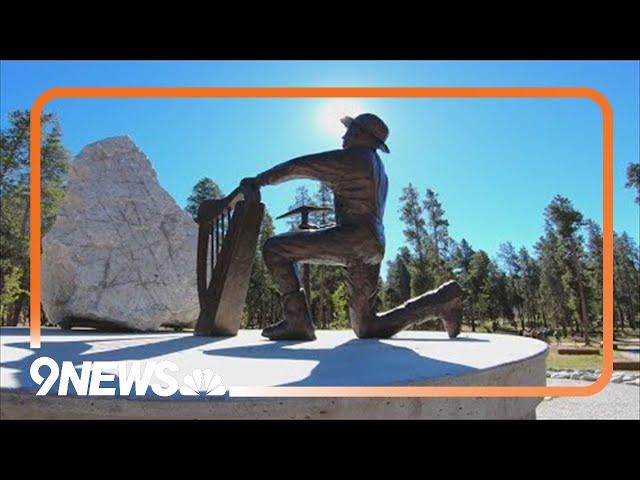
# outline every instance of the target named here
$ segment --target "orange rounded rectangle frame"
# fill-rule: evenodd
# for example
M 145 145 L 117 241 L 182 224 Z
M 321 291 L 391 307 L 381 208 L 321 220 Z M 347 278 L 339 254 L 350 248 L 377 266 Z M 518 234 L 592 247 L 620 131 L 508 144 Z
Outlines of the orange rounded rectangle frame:
M 334 87 L 270 87 L 264 88 L 188 87 L 63 87 L 47 90 L 37 98 L 31 109 L 30 128 L 30 223 L 30 332 L 31 348 L 39 348 L 41 339 L 40 298 L 41 249 L 40 186 L 41 129 L 40 118 L 45 106 L 50 100 L 68 98 L 322 98 L 339 97 L 420 98 L 580 98 L 592 100 L 599 106 L 602 113 L 603 155 L 603 362 L 600 378 L 588 386 L 406 386 L 390 387 L 382 386 L 350 387 L 231 387 L 231 396 L 270 397 L 498 397 L 591 396 L 602 390 L 608 384 L 613 372 L 613 114 L 611 106 L 604 95 L 592 88 L 554 87 L 470 87 Z

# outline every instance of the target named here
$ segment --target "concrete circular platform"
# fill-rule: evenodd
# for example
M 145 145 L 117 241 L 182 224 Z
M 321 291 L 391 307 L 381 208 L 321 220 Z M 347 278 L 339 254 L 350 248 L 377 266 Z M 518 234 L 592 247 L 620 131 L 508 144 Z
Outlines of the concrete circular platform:
M 2 398 L 0 413 L 1 418 L 355 418 L 479 418 L 535 418 L 535 409 L 542 398 L 280 398 L 252 396 L 250 387 L 291 386 L 369 386 L 458 385 L 545 386 L 546 343 L 528 338 L 504 335 L 464 333 L 454 340 L 449 340 L 444 332 L 406 331 L 389 340 L 358 340 L 351 331 L 319 331 L 315 342 L 271 342 L 261 337 L 258 330 L 242 330 L 237 337 L 215 338 L 195 337 L 190 333 L 115 334 L 84 330 L 63 331 L 43 328 L 41 349 L 30 349 L 28 330 L 23 328 L 1 328 L 0 394 Z M 180 369 L 174 376 L 181 379 L 198 369 L 209 369 L 221 378 L 228 391 L 225 397 L 173 397 L 166 399 L 151 395 L 144 397 L 110 397 L 56 396 L 56 390 L 43 398 L 33 395 L 38 388 L 29 373 L 32 362 L 43 355 L 60 363 L 67 360 L 79 367 L 83 362 L 112 361 L 140 362 L 142 368 L 150 362 L 171 361 Z

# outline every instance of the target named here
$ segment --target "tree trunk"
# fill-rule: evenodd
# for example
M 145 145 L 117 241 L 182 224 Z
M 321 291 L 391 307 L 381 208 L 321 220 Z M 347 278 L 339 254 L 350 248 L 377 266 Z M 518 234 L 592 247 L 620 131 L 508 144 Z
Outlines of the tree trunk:
M 594 299 L 593 304 L 596 322 L 602 323 L 603 322 L 599 321 L 601 319 L 602 305 L 596 298 L 595 299 L 596 295 L 594 292 Z
M 13 306 L 13 308 L 7 319 L 7 326 L 17 326 L 20 318 L 20 315 L 24 307 L 25 300 L 27 296 L 25 293 L 21 293 Z M 29 291 L 29 256 L 23 259 L 22 269 L 23 273 L 20 281 L 22 292 Z M 21 238 L 25 238 L 27 235 L 27 229 L 29 214 L 29 201 L 25 198 L 25 207 L 21 224 Z
M 624 320 L 622 311 L 621 307 L 617 306 L 615 309 L 614 328 L 614 338 L 615 340 L 620 329 L 624 327 L 624 323 L 623 322 Z
M 22 293 L 16 301 L 12 306 L 10 313 L 7 318 L 6 325 L 14 327 L 18 325 L 21 313 L 23 309 L 26 297 L 26 294 Z
M 318 269 L 320 283 L 319 288 L 319 323 L 323 329 L 327 329 L 326 320 L 326 307 L 325 303 L 326 299 L 325 294 L 326 288 L 324 284 L 324 274 L 325 266 L 319 266 Z
M 578 253 L 578 246 L 574 243 L 571 248 L 573 260 L 573 265 L 576 281 L 576 288 L 578 292 L 578 296 L 580 301 L 580 322 L 585 346 L 590 346 L 589 331 L 589 321 L 587 313 L 586 302 L 582 280 L 582 270 Z
M 20 308 L 19 307 L 19 300 L 18 300 L 11 306 L 10 311 L 7 317 L 5 325 L 8 326 L 13 327 L 17 326 L 18 322 Z
M 581 307 L 582 332 L 584 336 L 585 347 L 591 345 L 589 336 L 590 330 L 589 319 L 587 313 L 586 301 L 582 284 L 580 276 L 579 275 L 579 280 L 578 287 L 580 299 Z

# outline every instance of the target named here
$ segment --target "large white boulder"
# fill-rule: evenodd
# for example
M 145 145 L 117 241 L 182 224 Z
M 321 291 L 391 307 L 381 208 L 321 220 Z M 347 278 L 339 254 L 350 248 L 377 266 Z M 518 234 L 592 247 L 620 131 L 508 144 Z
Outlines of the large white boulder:
M 54 225 L 43 240 L 41 289 L 43 306 L 49 321 L 63 326 L 86 325 L 107 328 L 121 328 L 146 331 L 157 329 L 161 326 L 194 326 L 199 311 L 196 282 L 196 259 L 197 225 L 191 218 L 160 185 L 150 161 L 128 136 L 118 136 L 87 145 L 72 162 L 65 199 Z

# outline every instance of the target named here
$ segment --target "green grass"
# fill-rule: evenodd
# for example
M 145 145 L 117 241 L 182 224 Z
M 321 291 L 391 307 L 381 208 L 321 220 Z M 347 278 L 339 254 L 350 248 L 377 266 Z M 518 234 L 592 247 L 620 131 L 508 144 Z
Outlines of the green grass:
M 550 349 L 546 362 L 547 369 L 555 368 L 556 369 L 575 369 L 579 370 L 594 369 L 602 369 L 603 356 L 598 354 L 590 355 L 560 355 L 554 348 Z M 626 358 L 614 350 L 614 359 L 619 359 L 623 360 Z
M 558 351 L 551 350 L 546 361 L 547 369 L 555 368 L 556 369 L 577 369 L 581 370 L 590 369 L 602 369 L 602 364 L 603 360 L 601 355 L 593 354 L 595 355 L 561 355 L 556 352 Z

